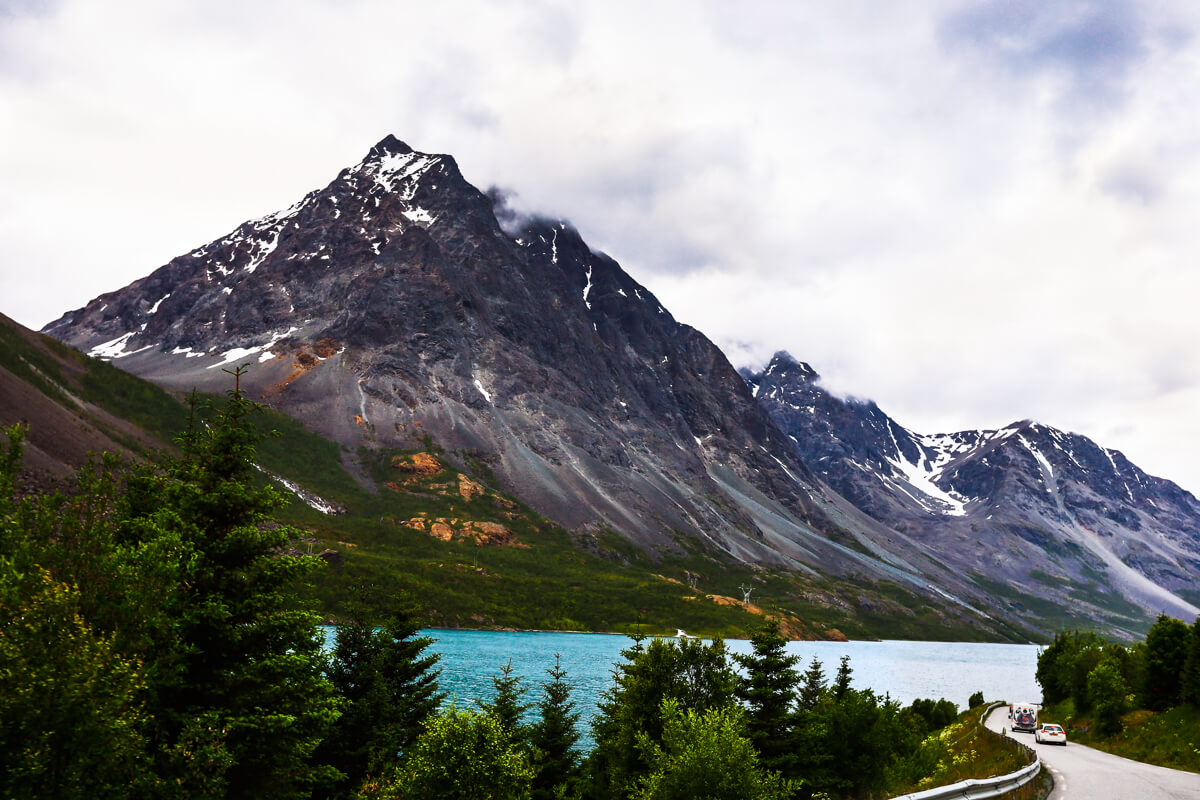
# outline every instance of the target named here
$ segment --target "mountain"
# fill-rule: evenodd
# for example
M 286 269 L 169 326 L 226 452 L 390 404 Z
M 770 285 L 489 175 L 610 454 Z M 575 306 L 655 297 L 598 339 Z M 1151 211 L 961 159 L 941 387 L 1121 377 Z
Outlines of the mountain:
M 674 530 L 704 535 L 718 548 L 741 560 L 785 563 L 738 496 L 770 495 L 796 523 L 815 530 L 826 524 L 808 497 L 816 488 L 720 351 L 696 331 L 675 321 L 654 296 L 604 255 L 591 252 L 574 229 L 561 222 L 524 220 L 511 236 L 501 229 L 491 200 L 464 181 L 452 157 L 420 154 L 390 136 L 329 185 L 282 212 L 246 223 L 228 236 L 180 256 L 152 274 L 48 325 L 45 333 L 167 387 L 218 390 L 229 382 L 222 369 L 250 361 L 250 389 L 343 445 L 412 447 L 427 433 L 445 448 L 478 455 L 512 488 L 548 516 L 570 527 L 611 528 L 647 547 L 671 549 Z
M 931 590 L 953 593 L 958 578 L 831 492 L 811 475 L 720 350 L 699 332 L 677 322 L 655 297 L 563 221 L 518 217 L 465 181 L 452 156 L 420 154 L 389 135 L 360 161 L 286 210 L 244 223 L 228 235 L 177 257 L 155 272 L 49 324 L 43 331 L 94 356 L 174 390 L 224 391 L 232 366 L 250 363 L 244 387 L 344 448 L 345 466 L 370 485 L 363 452 L 441 447 L 460 465 L 479 464 L 508 491 L 576 535 L 585 549 L 614 533 L 656 558 L 708 552 L 733 563 L 805 576 L 853 576 L 865 582 L 893 582 L 952 616 L 978 621 L 978 611 Z
M 795 453 L 819 478 L 875 520 L 904 533 L 995 594 L 997 602 L 1018 613 L 1036 604 L 1043 614 L 1061 614 L 1061 608 L 1083 604 L 1096 617 L 1109 617 L 1119 627 L 1122 616 L 1137 617 L 1135 606 L 1193 619 L 1200 601 L 1200 502 L 1172 482 L 1147 475 L 1119 452 L 1103 448 L 1086 437 L 1025 420 L 1000 429 L 929 435 L 915 433 L 898 424 L 873 402 L 839 398 L 824 389 L 814 368 L 780 351 L 762 373 L 743 373 L 759 402 L 792 443 Z
M 357 163 L 289 208 L 245 223 L 227 235 L 177 257 L 150 275 L 62 316 L 43 331 L 74 347 L 173 390 L 224 391 L 233 366 L 249 364 L 242 386 L 340 447 L 342 465 L 367 489 L 376 487 L 378 453 L 436 452 L 478 479 L 485 478 L 570 532 L 577 548 L 627 560 L 630 550 L 606 548 L 614 535 L 651 559 L 678 565 L 678 580 L 695 578 L 686 559 L 701 556 L 778 583 L 779 600 L 880 621 L 905 617 L 920 630 L 970 626 L 984 636 L 1019 637 L 1059 625 L 1042 604 L 1043 586 L 1011 580 L 1005 546 L 1020 547 L 1016 518 L 994 544 L 961 526 L 945 526 L 939 503 L 977 524 L 981 493 L 966 495 L 966 472 L 954 486 L 908 497 L 919 476 L 896 478 L 881 437 L 895 431 L 908 464 L 917 464 L 919 436 L 906 437 L 881 414 L 860 426 L 861 443 L 845 432 L 831 438 L 804 421 L 781 418 L 707 337 L 676 320 L 656 298 L 564 221 L 514 215 L 496 193 L 486 194 L 467 183 L 451 156 L 418 153 L 389 135 Z M 1145 627 L 1149 604 L 1142 595 L 1092 602 L 1104 565 L 1086 553 L 1062 568 L 1071 585 L 1051 596 L 1062 616 L 1123 631 Z M 861 445 L 860 465 L 877 479 L 837 480 L 853 463 L 822 461 L 821 441 L 838 451 Z M 1080 606 L 1059 604 L 1058 597 L 1075 590 L 1090 598 Z M 1016 594 L 993 611 L 996 586 Z M 1022 577 L 1056 567 L 1024 562 Z M 1048 521 L 1044 535 L 1057 542 L 1057 531 Z M 1061 547 L 1084 547 L 1067 536 Z

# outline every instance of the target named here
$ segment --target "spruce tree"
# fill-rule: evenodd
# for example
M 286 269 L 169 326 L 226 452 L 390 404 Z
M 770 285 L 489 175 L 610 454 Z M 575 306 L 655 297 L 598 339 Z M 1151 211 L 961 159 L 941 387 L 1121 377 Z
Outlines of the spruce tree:
M 424 652 L 433 640 L 418 635 L 421 626 L 414 601 L 407 595 L 401 595 L 396 602 L 395 611 L 384 620 L 380 634 L 382 641 L 378 658 L 378 685 L 393 709 L 370 766 L 373 771 L 410 748 L 423 731 L 426 723 L 438 709 L 445 696 L 439 691 L 437 681 L 439 673 L 435 667 L 440 658 L 437 654 Z
M 560 654 L 555 653 L 555 666 L 546 670 L 552 679 L 541 684 L 542 696 L 537 705 L 539 715 L 531 730 L 530 740 L 533 752 L 535 774 L 532 785 L 532 800 L 553 800 L 557 797 L 571 796 L 580 776 L 580 753 L 575 747 L 580 735 L 577 728 L 579 714 L 574 711 L 575 703 L 570 699 L 573 687 L 566 679 L 567 672 L 561 668 Z
M 223 777 L 226 797 L 304 797 L 335 773 L 312 762 L 311 755 L 338 714 L 330 685 L 324 676 L 318 615 L 301 604 L 296 590 L 307 574 L 323 566 L 319 559 L 282 554 L 294 532 L 269 520 L 268 514 L 286 501 L 273 487 L 261 485 L 253 461 L 258 437 L 249 418 L 257 409 L 236 383 L 225 404 L 179 440 L 183 455 L 132 471 L 117 523 L 121 545 L 160 557 L 162 571 L 173 578 L 171 588 L 149 613 L 159 628 L 146 630 L 146 642 L 159 645 L 146 653 L 149 700 L 146 707 L 153 719 L 152 739 L 160 745 L 160 769 L 167 781 L 200 775 L 216 790 Z M 223 776 L 214 773 L 222 760 L 229 765 Z M 197 763 L 197 753 L 212 755 Z
M 803 675 L 797 702 L 798 711 L 809 711 L 816 708 L 825 694 L 827 689 L 824 671 L 822 663 L 814 656 L 808 668 Z
M 800 679 L 795 670 L 800 657 L 786 654 L 786 640 L 781 636 L 778 620 L 768 618 L 750 640 L 753 650 L 751 654 L 735 657 L 745 671 L 737 695 L 746 707 L 744 721 L 751 741 L 760 755 L 762 764 L 766 769 L 791 774 L 794 755 L 788 740 L 793 721 L 792 707 L 795 701 L 795 691 Z
M 349 619 L 338 628 L 334 649 L 330 656 L 329 678 L 342 705 L 342 714 L 318 752 L 318 760 L 331 764 L 343 774 L 333 795 L 352 794 L 369 774 L 381 774 L 413 745 L 427 719 L 434 713 L 444 696 L 437 691 L 437 655 L 424 653 L 433 640 L 418 636 L 419 624 L 411 601 L 402 594 L 392 612 L 378 628 L 368 615 L 365 599 L 352 608 Z
M 790 772 L 785 773 L 785 777 L 801 777 L 804 782 L 798 793 L 798 797 L 807 798 L 813 796 L 813 787 L 827 785 L 829 781 L 829 763 L 832 757 L 828 751 L 827 724 L 828 707 L 832 703 L 822 663 L 815 656 L 802 677 L 792 729 L 789 738 L 789 745 L 794 757 Z
M 839 701 L 845 698 L 849 693 L 851 686 L 851 678 L 853 671 L 849 664 L 850 659 L 848 655 L 845 655 L 841 658 L 838 670 L 836 674 L 832 690 L 834 698 Z
M 530 708 L 530 704 L 522 702 L 522 697 L 528 692 L 527 688 L 521 685 L 522 676 L 513 674 L 511 659 L 500 667 L 500 672 L 492 678 L 495 694 L 491 702 L 479 702 L 482 709 L 496 717 L 502 728 L 509 736 L 515 746 L 523 747 L 528 739 L 528 731 L 522 720 L 526 711 Z

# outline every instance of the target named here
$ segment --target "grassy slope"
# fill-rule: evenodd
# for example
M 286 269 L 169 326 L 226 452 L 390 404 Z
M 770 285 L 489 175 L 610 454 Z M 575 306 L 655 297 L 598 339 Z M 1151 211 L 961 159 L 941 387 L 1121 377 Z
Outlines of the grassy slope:
M 821 637 L 834 628 L 854 637 L 872 637 L 977 640 L 997 638 L 971 625 L 948 618 L 927 600 L 895 585 L 805 578 L 792 573 L 773 573 L 731 564 L 681 541 L 679 554 L 654 559 L 613 534 L 575 536 L 501 493 L 486 468 L 474 463 L 466 474 L 486 488 L 490 495 L 467 502 L 454 489 L 459 471 L 449 465 L 444 472 L 407 484 L 400 493 L 382 486 L 401 477 L 389 467 L 390 458 L 406 453 L 377 451 L 345 452 L 282 415 L 270 411 L 262 422 L 282 433 L 260 447 L 260 460 L 267 469 L 292 477 L 319 496 L 347 508 L 346 515 L 326 516 L 295 500 L 283 514 L 288 521 L 311 530 L 314 550 L 333 548 L 344 556 L 344 566 L 326 570 L 314 587 L 323 607 L 333 615 L 351 587 L 364 586 L 370 596 L 389 597 L 399 588 L 413 593 L 429 608 L 432 622 L 444 626 L 629 631 L 640 624 L 647 630 L 744 636 L 758 625 L 759 618 L 738 605 L 719 605 L 707 595 L 741 598 L 740 584 L 755 585 L 754 602 L 770 612 L 783 612 L 803 620 L 801 635 Z M 477 546 L 465 541 L 440 542 L 403 524 L 420 513 L 430 518 L 470 519 L 507 525 L 528 548 Z M 364 490 L 341 466 L 341 459 L 359 458 L 379 490 Z M 473 464 L 464 454 L 444 454 L 431 442 L 426 449 L 447 463 Z M 695 591 L 686 586 L 688 573 L 701 575 Z M 1026 632 L 1013 631 L 1013 639 L 1028 640 Z
M 1189 706 L 1182 706 L 1160 713 L 1143 710 L 1133 711 L 1123 716 L 1124 730 L 1112 737 L 1104 738 L 1093 733 L 1093 721 L 1090 715 L 1076 712 L 1072 700 L 1044 709 L 1040 715 L 1044 720 L 1057 722 L 1067 728 L 1069 740 L 1135 760 L 1167 767 L 1200 773 L 1200 709 Z
M 573 535 L 499 492 L 487 468 L 462 454 L 443 454 L 447 470 L 396 492 L 381 486 L 398 477 L 388 464 L 396 453 L 375 451 L 351 453 L 309 432 L 293 419 L 268 409 L 259 422 L 263 429 L 279 432 L 259 446 L 260 464 L 346 509 L 347 514 L 327 516 L 294 499 L 280 516 L 311 533 L 300 549 L 337 549 L 344 562 L 320 573 L 312 590 L 325 613 L 334 619 L 347 596 L 365 590 L 382 607 L 399 588 L 413 593 L 429 610 L 431 622 L 446 626 L 630 631 L 639 625 L 648 632 L 672 632 L 679 627 L 694 633 L 746 636 L 761 619 L 739 604 L 715 601 L 708 596 L 741 597 L 740 584 L 754 585 L 753 602 L 767 612 L 793 614 L 795 635 L 820 638 L 837 628 L 850 636 L 950 640 L 995 640 L 997 634 L 947 614 L 925 598 L 897 585 L 827 579 L 750 569 L 697 549 L 681 536 L 676 555 L 655 559 L 611 533 Z M 134 453 L 147 452 L 147 439 L 167 445 L 187 423 L 188 410 L 182 400 L 111 365 L 87 357 L 51 339 L 0 325 L 0 363 L 60 405 L 73 404 L 66 391 L 153 435 L 140 438 L 98 418 L 89 422 Z M 505 524 L 527 548 L 480 546 L 461 541 L 441 542 L 402 523 L 418 515 Z M 468 502 L 457 494 L 457 462 L 491 494 Z M 375 490 L 365 489 L 342 465 L 355 458 L 367 467 Z M 686 585 L 688 573 L 700 576 L 695 591 Z M 1028 641 L 1027 632 L 1011 631 L 1013 640 Z M 426 449 L 440 453 L 432 441 Z
M 178 399 L 149 383 L 108 364 L 91 358 L 49 337 L 34 335 L 31 340 L 9 325 L 0 323 L 0 365 L 36 388 L 51 401 L 84 414 L 90 422 L 115 441 L 135 452 L 145 452 L 145 442 L 83 410 L 69 397 L 68 392 L 84 402 L 93 404 L 117 418 L 129 422 L 166 444 L 186 423 L 187 409 Z

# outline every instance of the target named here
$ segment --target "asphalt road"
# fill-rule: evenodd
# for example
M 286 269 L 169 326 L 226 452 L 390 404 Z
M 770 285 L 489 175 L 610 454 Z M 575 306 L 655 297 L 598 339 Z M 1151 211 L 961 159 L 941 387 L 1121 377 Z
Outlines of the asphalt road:
M 1200 774 L 1169 769 L 1137 762 L 1070 742 L 1066 746 L 1035 743 L 1033 733 L 1013 733 L 1009 731 L 1007 736 L 1033 747 L 1054 777 L 1055 789 L 1048 800 L 1200 800 Z M 997 732 L 1009 726 L 1006 706 L 994 710 L 986 721 L 987 727 Z

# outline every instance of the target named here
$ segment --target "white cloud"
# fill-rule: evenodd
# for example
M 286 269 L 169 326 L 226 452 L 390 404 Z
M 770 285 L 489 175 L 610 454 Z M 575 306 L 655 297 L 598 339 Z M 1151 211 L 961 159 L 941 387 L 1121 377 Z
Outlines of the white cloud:
M 1196 12 L 1182 1 L 1147 4 L 899 2 L 785 3 L 606 2 L 394 3 L 379 0 L 234 3 L 64 1 L 8 4 L 0 28 L 0 310 L 35 327 L 329 181 L 389 131 L 421 150 L 453 153 L 471 182 L 515 189 L 518 206 L 572 219 L 590 243 L 615 257 L 681 319 L 709 334 L 738 361 L 761 359 L 780 348 L 812 363 L 836 388 L 871 398 L 920 431 L 998 425 L 1027 416 L 1093 436 L 1144 466 L 1200 491 L 1200 471 L 1185 454 L 1200 444 L 1192 409 L 1200 391 L 1200 317 L 1192 311 L 1200 178 Z

